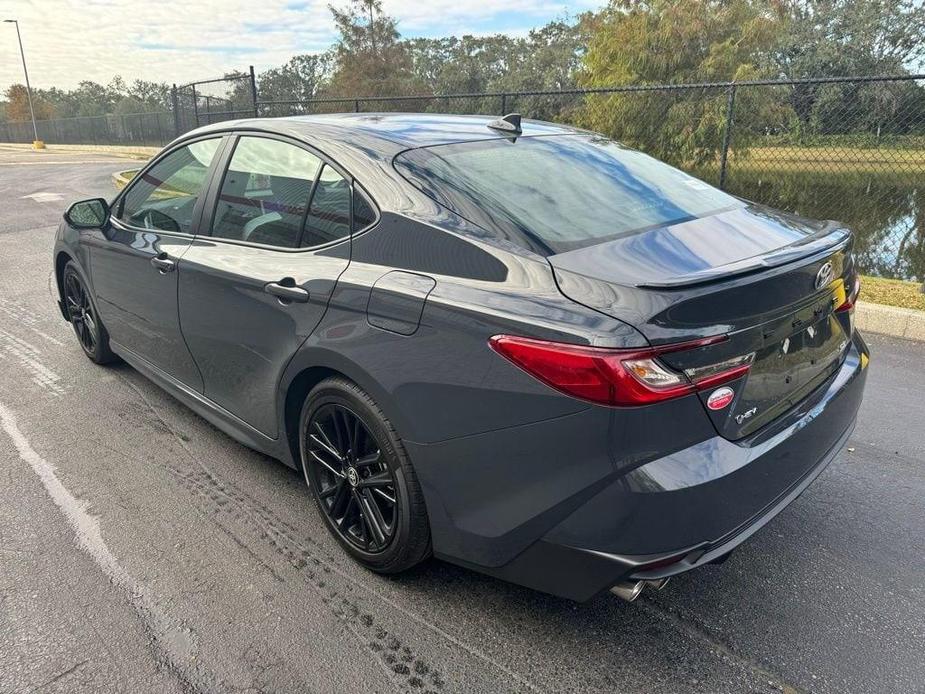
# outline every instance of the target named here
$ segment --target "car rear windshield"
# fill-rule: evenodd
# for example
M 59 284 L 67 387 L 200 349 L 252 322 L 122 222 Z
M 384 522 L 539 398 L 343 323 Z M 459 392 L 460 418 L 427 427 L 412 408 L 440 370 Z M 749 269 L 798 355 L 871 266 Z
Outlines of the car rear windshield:
M 737 199 L 681 171 L 603 137 L 579 134 L 496 139 L 443 145 L 408 150 L 397 157 L 394 165 L 405 178 L 438 202 L 472 222 L 541 253 L 557 254 L 648 229 L 702 217 L 742 205 Z

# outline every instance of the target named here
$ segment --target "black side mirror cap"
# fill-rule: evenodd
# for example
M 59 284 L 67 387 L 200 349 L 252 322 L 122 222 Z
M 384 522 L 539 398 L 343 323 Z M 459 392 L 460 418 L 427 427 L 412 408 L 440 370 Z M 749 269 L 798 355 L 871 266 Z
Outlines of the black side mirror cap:
M 108 225 L 110 217 L 110 207 L 107 201 L 101 198 L 94 198 L 73 203 L 64 214 L 65 221 L 72 227 L 76 229 L 88 229 L 103 228 Z

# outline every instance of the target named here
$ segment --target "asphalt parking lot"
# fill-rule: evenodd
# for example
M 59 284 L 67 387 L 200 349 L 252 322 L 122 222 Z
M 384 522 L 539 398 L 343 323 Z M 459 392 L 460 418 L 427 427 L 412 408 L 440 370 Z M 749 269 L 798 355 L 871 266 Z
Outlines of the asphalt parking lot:
M 53 302 L 51 255 L 54 229 L 69 200 L 112 193 L 110 174 L 133 163 L 107 155 L 34 153 L 0 148 L 0 541 L 0 692 L 389 692 L 524 692 L 528 691 L 635 692 L 925 692 L 925 427 L 922 423 L 925 345 L 869 336 L 873 355 L 861 418 L 849 446 L 807 492 L 723 564 L 677 578 L 665 589 L 630 604 L 606 595 L 579 606 L 434 561 L 409 575 L 390 579 L 371 575 L 350 562 L 327 534 L 299 474 L 232 441 L 125 365 L 103 369 L 86 360 Z

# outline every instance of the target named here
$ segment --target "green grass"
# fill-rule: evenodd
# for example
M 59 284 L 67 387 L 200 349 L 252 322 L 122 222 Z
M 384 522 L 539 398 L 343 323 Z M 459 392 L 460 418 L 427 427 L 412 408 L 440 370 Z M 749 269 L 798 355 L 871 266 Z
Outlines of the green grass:
M 743 156 L 736 158 L 733 152 L 732 165 L 739 170 L 792 172 L 843 173 L 870 173 L 907 176 L 925 174 L 925 149 L 883 148 L 872 148 L 837 146 L 809 147 L 789 146 L 752 147 Z
M 888 279 L 869 276 L 862 276 L 862 285 L 860 299 L 868 302 L 904 308 L 916 309 L 925 311 L 925 296 L 922 292 L 922 283 Z

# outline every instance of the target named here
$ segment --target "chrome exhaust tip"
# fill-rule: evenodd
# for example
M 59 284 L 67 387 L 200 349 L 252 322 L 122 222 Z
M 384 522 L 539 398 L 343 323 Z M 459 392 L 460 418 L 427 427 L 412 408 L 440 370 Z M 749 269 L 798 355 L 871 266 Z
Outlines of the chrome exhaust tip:
M 648 580 L 644 582 L 651 588 L 658 591 L 662 590 L 668 583 L 671 577 L 661 578 L 662 579 Z
M 646 581 L 634 581 L 630 582 L 622 582 L 611 587 L 610 591 L 619 597 L 629 602 L 633 601 L 640 595 L 646 584 Z
M 669 582 L 669 578 L 662 578 L 660 579 L 622 582 L 615 585 L 609 591 L 628 602 L 634 601 L 642 592 L 646 586 L 658 591 L 662 590 Z

